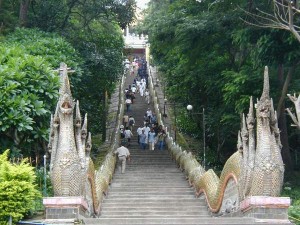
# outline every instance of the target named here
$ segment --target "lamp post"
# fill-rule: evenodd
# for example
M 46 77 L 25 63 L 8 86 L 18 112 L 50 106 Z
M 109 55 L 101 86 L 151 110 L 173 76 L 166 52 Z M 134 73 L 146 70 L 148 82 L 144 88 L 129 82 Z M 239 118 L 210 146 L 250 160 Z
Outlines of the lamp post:
M 47 184 L 47 179 L 46 181 L 47 177 L 46 171 L 47 173 L 46 168 L 46 155 L 43 156 L 44 160 L 44 186 L 43 193 L 44 191 L 44 196 L 47 196 L 47 185 L 46 187 Z
M 167 117 L 166 110 L 167 101 L 166 94 L 166 81 L 164 78 L 162 83 L 163 85 L 163 92 L 164 104 L 164 108 L 163 117 L 166 118 Z
M 206 138 L 205 125 L 205 109 L 203 106 L 203 110 L 202 113 L 190 113 L 194 115 L 200 114 L 202 115 L 203 131 L 203 166 L 205 170 L 206 160 L 206 140 L 205 136 Z M 187 109 L 188 111 L 192 111 L 193 107 L 192 105 L 187 105 Z
M 175 124 L 174 131 L 174 139 L 176 143 L 177 140 L 177 130 L 176 115 L 176 108 L 175 103 L 173 103 L 174 117 L 175 122 L 173 123 Z
M 164 99 L 164 106 L 163 117 L 166 118 L 167 117 L 166 110 L 167 99 L 165 97 Z

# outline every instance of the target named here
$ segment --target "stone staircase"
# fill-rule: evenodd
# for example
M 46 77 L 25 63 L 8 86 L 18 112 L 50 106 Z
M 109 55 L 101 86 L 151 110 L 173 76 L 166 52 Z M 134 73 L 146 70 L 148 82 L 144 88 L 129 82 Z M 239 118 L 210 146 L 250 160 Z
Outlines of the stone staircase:
M 184 175 L 171 159 L 166 149 L 161 151 L 160 150 L 150 151 L 149 149 L 141 150 L 137 142 L 137 137 L 136 130 L 140 124 L 143 124 L 143 116 L 149 106 L 145 102 L 137 93 L 136 98 L 130 113 L 136 120 L 136 125 L 133 131 L 134 135 L 129 148 L 131 155 L 131 162 L 127 163 L 125 174 L 121 174 L 117 168 L 107 195 L 102 203 L 101 210 L 101 215 L 99 218 L 83 220 L 85 224 L 105 224 L 110 225 L 132 224 L 136 225 L 171 224 L 189 225 L 204 224 L 244 224 L 248 225 L 253 224 L 258 224 L 252 218 L 230 217 L 221 218 L 211 217 L 206 205 L 204 197 L 196 198 L 194 194 L 194 190 L 189 185 Z M 127 77 L 125 87 L 132 83 L 133 77 Z
M 134 137 L 130 149 L 132 160 L 127 165 L 125 174 L 121 174 L 119 170 L 117 169 L 110 187 L 109 191 L 102 204 L 100 218 L 94 219 L 86 219 L 84 224 L 105 224 L 110 225 L 132 224 L 136 225 L 159 224 L 179 224 L 183 225 L 202 224 L 253 224 L 253 220 L 244 218 L 214 218 L 210 217 L 204 198 L 195 198 L 193 189 L 188 184 L 184 175 L 170 158 L 166 150 L 162 151 L 157 150 L 153 151 L 139 149 Z

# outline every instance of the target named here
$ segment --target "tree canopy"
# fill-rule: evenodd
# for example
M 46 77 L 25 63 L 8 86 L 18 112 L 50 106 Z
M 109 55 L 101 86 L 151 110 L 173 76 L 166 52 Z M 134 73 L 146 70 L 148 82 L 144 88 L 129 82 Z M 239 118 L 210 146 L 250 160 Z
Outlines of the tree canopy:
M 17 0 L 0 1 L 0 33 L 2 42 L 0 43 L 1 61 L 0 72 L 6 82 L 2 82 L 3 88 L 7 88 L 5 101 L 0 103 L 4 117 L 0 118 L 1 129 L 0 136 L 0 142 L 7 147 L 25 154 L 32 152 L 39 154 L 46 150 L 46 142 L 51 112 L 53 113 L 57 99 L 58 83 L 58 78 L 53 70 L 58 68 L 60 62 L 64 62 L 75 71 L 70 77 L 74 98 L 79 100 L 84 113 L 89 113 L 89 130 L 94 134 L 101 134 L 105 139 L 105 127 L 106 97 L 110 95 L 116 82 L 122 74 L 123 48 L 124 44 L 121 29 L 133 21 L 136 4 L 134 0 L 107 0 L 103 1 L 69 0 L 65 1 L 55 0 L 44 1 L 40 0 L 31 1 L 27 0 L 18 1 Z M 18 29 L 22 27 L 27 29 Z
M 236 138 L 240 125 L 240 115 L 248 110 L 250 96 L 259 97 L 262 89 L 263 71 L 265 65 L 269 65 L 272 93 L 277 112 L 283 116 L 278 118 L 280 127 L 283 146 L 283 157 L 288 169 L 293 163 L 291 159 L 284 109 L 285 95 L 292 76 L 294 82 L 298 83 L 299 75 L 298 61 L 299 45 L 295 45 L 296 39 L 289 33 L 285 31 L 264 29 L 252 26 L 244 22 L 248 18 L 244 10 L 253 11 L 256 7 L 265 8 L 269 7 L 267 2 L 238 0 L 232 1 L 216 1 L 208 0 L 199 2 L 195 1 L 182 1 L 178 0 L 168 1 L 158 1 L 152 0 L 144 22 L 144 28 L 148 33 L 154 60 L 161 70 L 169 98 L 184 105 L 193 104 L 195 112 L 201 112 L 203 107 L 206 109 L 206 135 L 209 151 L 213 156 L 211 162 L 223 162 L 236 148 Z M 179 120 L 182 131 L 202 137 L 202 116 L 192 119 L 183 113 Z M 190 123 L 196 123 L 198 126 L 189 126 Z M 294 147 L 298 143 L 292 143 Z M 293 84 L 293 88 L 298 88 Z
M 58 73 L 53 71 L 59 67 L 60 62 L 64 61 L 77 70 L 76 78 L 80 80 L 81 72 L 80 64 L 81 60 L 74 48 L 62 38 L 56 35 L 43 32 L 36 30 L 22 29 L 18 29 L 13 33 L 8 35 L 4 41 L 0 43 L 0 95 L 1 99 L 0 104 L 0 141 L 2 148 L 11 148 L 13 152 L 21 152 L 27 155 L 31 152 L 35 152 L 44 147 L 48 137 L 49 117 L 56 103 L 58 95 L 59 81 Z

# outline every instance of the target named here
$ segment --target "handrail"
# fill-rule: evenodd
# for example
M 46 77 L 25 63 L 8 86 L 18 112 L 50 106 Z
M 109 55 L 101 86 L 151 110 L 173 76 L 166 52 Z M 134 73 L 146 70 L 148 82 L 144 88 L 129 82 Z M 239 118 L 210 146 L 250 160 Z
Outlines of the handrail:
M 239 173 L 239 169 L 234 166 L 237 163 L 238 157 L 233 157 L 233 159 L 228 161 L 228 167 L 233 169 L 226 169 L 222 172 L 221 179 L 217 176 L 213 170 L 205 171 L 204 167 L 198 162 L 194 155 L 182 149 L 182 147 L 175 142 L 167 130 L 167 135 L 166 140 L 167 148 L 171 156 L 171 158 L 175 160 L 178 165 L 186 174 L 186 176 L 191 186 L 194 186 L 196 195 L 204 194 L 207 200 L 208 207 L 212 213 L 216 213 L 219 211 L 222 205 L 222 201 L 226 185 L 229 179 L 233 179 L 237 183 Z M 158 121 L 160 125 L 165 126 L 162 120 L 162 115 L 160 111 L 157 95 L 153 83 L 153 77 L 149 67 L 149 87 L 153 100 L 155 113 L 158 115 Z M 212 189 L 208 194 L 205 188 Z M 225 181 L 227 182 L 224 184 L 218 184 Z M 211 185 L 206 185 L 209 183 Z
M 116 126 L 113 130 L 111 135 L 109 139 L 106 143 L 110 144 L 110 146 L 107 154 L 106 155 L 104 160 L 99 168 L 95 173 L 95 179 L 96 187 L 97 199 L 99 203 L 98 208 L 95 210 L 97 215 L 101 214 L 100 213 L 101 205 L 103 199 L 103 195 L 107 195 L 109 185 L 112 179 L 115 169 L 116 161 L 116 157 L 113 153 L 115 149 L 119 147 L 120 138 L 118 134 L 119 134 L 119 130 L 118 128 L 120 127 L 124 112 L 124 95 L 123 91 L 125 80 L 125 74 L 123 74 L 123 75 L 116 91 L 120 92 L 119 93 L 119 101 L 117 113 L 117 116 L 112 119 L 116 120 Z
M 252 100 L 250 100 L 250 108 L 247 117 L 248 126 L 244 117 L 242 130 L 239 134 L 238 147 L 237 151 L 227 160 L 220 177 L 220 179 L 212 169 L 206 171 L 200 164 L 192 154 L 183 149 L 176 143 L 168 132 L 166 139 L 167 148 L 171 156 L 185 173 L 190 185 L 194 187 L 196 195 L 204 194 L 208 205 L 208 209 L 215 215 L 230 213 L 240 211 L 240 204 L 247 205 L 247 198 L 251 198 L 251 196 L 260 196 L 262 200 L 263 197 L 278 198 L 278 189 L 280 189 L 282 172 L 282 164 L 279 157 L 273 155 L 268 157 L 275 157 L 274 160 L 276 163 L 273 168 L 274 175 L 273 180 L 275 185 L 263 185 L 263 182 L 270 182 L 270 180 L 263 180 L 261 175 L 269 172 L 262 169 L 257 165 L 256 170 L 252 168 L 248 169 L 247 167 L 251 166 L 248 161 L 247 154 L 254 154 L 247 152 L 249 148 L 245 133 L 249 132 L 249 139 L 253 140 L 252 118 L 254 113 Z M 155 112 L 158 116 L 158 123 L 164 126 L 161 116 L 160 109 L 157 100 L 158 99 L 153 84 L 153 77 L 151 71 L 149 71 L 150 78 L 149 81 L 149 87 L 153 99 Z M 269 89 L 268 82 L 268 72 L 265 68 L 264 81 L 264 87 L 263 94 L 259 103 L 261 108 L 265 109 L 263 104 L 269 99 L 268 94 Z M 277 152 L 278 137 L 276 131 L 276 124 L 272 126 L 274 130 L 272 134 L 274 139 L 270 139 L 272 143 L 265 143 L 270 144 L 270 148 L 274 148 L 274 152 Z M 245 188 L 242 187 L 249 183 L 246 183 L 254 177 L 258 180 L 253 184 L 250 194 L 245 193 Z M 272 119 L 274 115 L 273 106 L 274 105 L 270 104 L 270 115 L 272 122 L 277 121 Z M 259 187 L 268 187 L 269 189 L 265 191 L 270 195 L 264 195 Z M 288 207 L 288 200 L 283 198 L 284 208 Z M 258 155 L 256 165 L 262 160 L 261 155 Z M 261 138 L 270 135 L 265 132 Z M 263 121 L 263 114 L 259 119 Z M 262 207 L 266 206 L 263 201 Z M 272 206 L 268 205 L 271 211 Z M 277 208 L 276 203 L 273 208 Z M 264 112 L 263 110 L 258 112 Z

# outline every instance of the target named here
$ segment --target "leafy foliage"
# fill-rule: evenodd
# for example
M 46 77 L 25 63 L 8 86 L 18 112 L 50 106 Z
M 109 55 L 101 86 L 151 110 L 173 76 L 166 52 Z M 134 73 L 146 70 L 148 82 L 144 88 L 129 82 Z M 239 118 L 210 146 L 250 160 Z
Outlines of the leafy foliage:
M 80 82 L 73 84 L 77 87 L 74 90 L 74 97 L 80 101 L 81 108 L 84 113 L 88 113 L 89 125 L 89 130 L 94 134 L 102 133 L 105 135 L 103 131 L 105 128 L 105 114 L 106 110 L 105 106 L 106 92 L 109 96 L 113 89 L 115 81 L 119 78 L 122 73 L 122 59 L 123 61 L 122 51 L 124 45 L 122 35 L 116 23 L 99 22 L 95 21 L 92 25 L 92 33 L 89 33 L 83 30 L 77 34 L 76 38 L 71 37 L 67 38 L 72 41 L 73 45 L 76 46 L 81 55 L 85 60 L 84 66 L 85 70 L 85 73 Z
M 7 149 L 0 157 L 0 224 L 6 224 L 9 219 L 9 216 L 12 216 L 13 222 L 16 222 L 22 218 L 28 211 L 32 209 L 34 200 L 40 196 L 39 192 L 38 192 L 34 183 L 35 179 L 35 174 L 32 167 L 24 160 L 19 164 L 11 164 L 8 159 L 8 155 L 9 151 Z
M 124 27 L 134 21 L 134 14 L 136 6 L 135 0 L 107 0 L 103 1 L 81 0 L 68 0 L 64 1 L 56 0 L 40 0 L 30 1 L 28 0 L 20 1 L 9 0 L 4 3 L 0 4 L 0 15 L 8 15 L 0 19 L 1 25 L 0 33 L 5 33 L 14 29 L 16 25 L 38 28 L 47 32 L 55 32 L 66 38 L 76 49 L 84 60 L 82 68 L 85 72 L 82 80 L 77 79 L 81 73 L 81 69 L 76 64 L 69 60 L 70 48 L 64 44 L 66 48 L 62 48 L 60 40 L 56 38 L 57 44 L 52 41 L 41 41 L 39 47 L 35 47 L 36 42 L 31 42 L 25 41 L 24 48 L 30 48 L 30 54 L 40 54 L 49 55 L 48 60 L 54 65 L 53 61 L 58 60 L 65 62 L 73 69 L 75 69 L 77 74 L 73 74 L 71 78 L 72 85 L 76 86 L 73 96 L 80 101 L 83 111 L 89 113 L 89 121 L 91 133 L 104 133 L 103 138 L 105 138 L 105 114 L 106 110 L 105 102 L 106 96 L 110 96 L 114 83 L 122 73 L 123 49 L 124 44 L 120 27 L 124 29 Z M 72 59 L 79 64 L 82 62 L 74 52 Z M 11 40 L 23 44 L 22 38 L 15 37 Z M 22 2 L 28 3 L 28 8 L 22 8 Z M 60 56 L 51 54 L 50 48 L 54 50 L 51 52 L 59 52 Z M 27 40 L 37 35 L 28 33 Z M 58 68 L 58 65 L 52 68 Z
M 291 205 L 289 208 L 289 214 L 290 218 L 289 219 L 293 221 L 296 225 L 300 224 L 300 200 L 299 202 L 300 196 L 299 179 L 299 175 L 300 177 L 299 171 L 294 171 L 296 172 L 291 173 L 288 175 L 286 177 L 287 182 L 285 182 L 283 188 L 281 196 L 288 197 L 292 198 L 291 199 Z
M 158 1 L 152 0 L 142 30 L 147 30 L 151 44 L 151 52 L 155 62 L 164 76 L 160 79 L 166 82 L 168 98 L 183 105 L 193 104 L 195 113 L 201 112 L 203 107 L 206 109 L 206 141 L 211 152 L 219 162 L 224 162 L 232 152 L 236 150 L 236 138 L 240 125 L 240 115 L 248 110 L 250 96 L 256 98 L 260 97 L 262 87 L 263 69 L 265 65 L 269 66 L 272 88 L 271 92 L 276 107 L 283 88 L 283 84 L 278 75 L 279 68 L 283 68 L 282 81 L 291 67 L 298 66 L 299 45 L 295 46 L 296 40 L 289 33 L 282 31 L 266 30 L 248 26 L 241 19 L 248 20 L 241 8 L 253 11 L 256 7 L 267 8 L 269 3 L 260 1 L 253 1 L 249 2 L 240 0 L 229 1 L 217 1 L 209 0 L 200 2 L 175 0 L 171 1 Z M 181 123 L 185 131 L 197 137 L 203 137 L 201 117 L 193 119 L 197 129 L 190 125 L 191 121 Z M 288 156 L 288 149 L 282 153 Z M 295 80 L 299 79 L 296 73 Z M 291 163 L 286 160 L 286 164 Z
M 36 1 L 34 8 L 30 15 L 31 26 L 35 26 L 47 31 L 55 31 L 61 34 L 74 45 L 84 60 L 84 75 L 80 81 L 72 82 L 76 89 L 73 89 L 75 98 L 79 100 L 83 113 L 89 113 L 89 129 L 93 134 L 102 133 L 105 139 L 105 114 L 106 110 L 105 102 L 106 94 L 110 95 L 116 81 L 122 72 L 122 62 L 123 58 L 122 53 L 124 44 L 121 31 L 119 26 L 123 27 L 128 24 L 133 20 L 133 13 L 135 9 L 135 1 L 131 0 L 125 1 L 88 1 L 72 0 L 64 2 L 55 0 L 49 1 Z M 55 18 L 46 20 L 52 18 L 53 14 L 57 15 Z M 54 10 L 49 12 L 49 7 Z
M 80 60 L 75 51 L 65 40 L 54 35 L 35 30 L 17 29 L 16 32 L 8 36 L 4 42 L 0 43 L 0 97 L 2 101 L 0 103 L 0 140 L 2 145 L 14 149 L 22 149 L 25 155 L 27 149 L 34 151 L 43 147 L 48 137 L 48 132 L 50 113 L 55 107 L 58 95 L 59 82 L 59 78 L 52 68 L 58 68 L 61 61 L 68 63 L 77 69 L 77 77 L 81 72 L 79 66 Z

